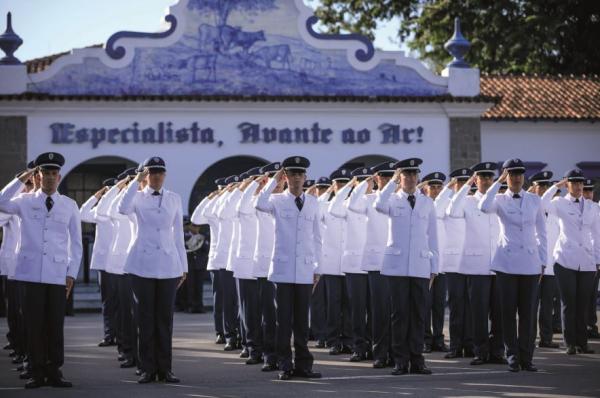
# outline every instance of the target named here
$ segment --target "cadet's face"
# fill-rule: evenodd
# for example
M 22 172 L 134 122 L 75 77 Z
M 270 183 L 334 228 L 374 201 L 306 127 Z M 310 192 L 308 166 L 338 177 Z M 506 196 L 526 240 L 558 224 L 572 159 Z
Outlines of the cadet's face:
M 418 174 L 416 171 L 410 170 L 406 170 L 408 171 L 403 171 L 401 174 L 401 185 L 402 189 L 408 192 L 409 191 L 411 192 L 415 190 L 418 182 Z
M 334 192 L 336 193 L 340 190 L 346 185 L 348 181 L 342 180 L 337 180 L 333 182 Z
M 152 172 L 148 174 L 147 179 L 147 184 L 152 188 L 156 190 L 160 190 L 162 187 L 164 183 L 164 181 L 166 177 L 166 172 L 162 171 L 160 172 Z
M 376 175 L 375 180 L 377 184 L 378 189 L 381 190 L 384 188 L 387 183 L 391 180 L 392 176 L 386 176 Z
M 517 192 L 521 190 L 523 186 L 524 182 L 524 174 L 522 173 L 509 173 L 509 175 L 507 179 L 507 183 L 510 190 L 514 192 Z
M 302 190 L 304 183 L 306 179 L 306 173 L 299 171 L 286 171 L 285 174 L 287 183 L 290 190 Z
M 588 200 L 593 200 L 593 198 L 594 194 L 593 189 L 584 189 L 583 192 L 583 197 Z
M 535 184 L 534 187 L 534 193 L 538 195 L 538 196 L 542 196 L 546 191 L 548 188 L 548 186 L 546 185 Z
M 478 174 L 476 178 L 476 184 L 478 189 L 481 193 L 485 194 L 494 181 L 494 179 L 493 175 L 480 175 Z
M 583 185 L 584 185 L 582 181 L 574 181 L 572 182 L 568 182 L 567 187 L 568 185 L 568 190 L 570 195 L 574 197 L 578 198 L 582 195 L 583 191 Z
M 425 191 L 426 191 L 426 195 L 432 199 L 435 200 L 443 188 L 443 184 L 434 184 L 432 185 L 427 185 Z
M 328 187 L 329 186 L 318 186 L 317 188 L 317 192 L 318 196 L 322 195 L 323 194 L 327 191 Z
M 36 190 L 40 189 L 41 187 L 41 173 L 35 173 L 33 176 L 33 189 Z
M 54 170 L 40 170 L 41 187 L 44 192 L 48 193 L 52 193 L 56 191 L 61 179 L 60 171 L 56 169 Z
M 456 188 L 457 191 L 461 189 L 465 184 L 467 180 L 463 178 L 464 179 L 457 179 L 457 183 Z

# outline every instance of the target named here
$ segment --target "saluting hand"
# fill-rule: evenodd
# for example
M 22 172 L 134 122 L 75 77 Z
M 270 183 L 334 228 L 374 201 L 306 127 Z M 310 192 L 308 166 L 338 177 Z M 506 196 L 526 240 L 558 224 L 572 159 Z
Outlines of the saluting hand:
M 33 168 L 35 169 L 29 169 L 22 172 L 18 177 L 18 178 L 22 183 L 26 183 L 33 175 L 36 172 L 37 168 Z
M 146 166 L 142 171 L 137 173 L 136 179 L 138 182 L 142 182 L 146 177 L 149 173 L 149 170 Z
M 476 176 L 475 172 L 467 181 L 466 184 L 472 186 L 475 182 Z
M 503 183 L 507 180 L 508 176 L 509 175 L 508 170 L 504 169 L 501 175 L 498 180 L 499 183 Z
M 108 190 L 108 187 L 104 186 L 93 195 L 99 200 Z
M 565 178 L 562 179 L 555 185 L 559 188 L 565 188 L 567 186 L 568 180 Z
M 370 194 L 373 191 L 374 187 L 374 180 L 372 176 L 366 179 L 367 185 L 367 187 L 366 194 Z
M 277 171 L 273 178 L 278 182 L 281 182 L 283 180 L 284 174 L 284 169 L 281 169 Z
M 314 185 L 307 189 L 306 193 L 315 197 L 317 196 L 317 187 Z
M 393 181 L 398 184 L 400 183 L 401 169 L 399 168 L 397 169 L 396 169 L 392 178 Z

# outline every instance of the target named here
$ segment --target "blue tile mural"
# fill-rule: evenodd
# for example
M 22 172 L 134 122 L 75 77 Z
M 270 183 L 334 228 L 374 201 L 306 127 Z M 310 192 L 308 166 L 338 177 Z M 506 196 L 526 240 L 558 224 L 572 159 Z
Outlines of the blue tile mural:
M 431 83 L 411 67 L 396 65 L 392 59 L 384 60 L 368 71 L 358 70 L 348 62 L 346 49 L 321 49 L 308 44 L 297 31 L 299 13 L 293 0 L 180 0 L 186 2 L 184 15 L 170 15 L 165 19 L 171 26 L 165 32 L 152 34 L 119 31 L 107 41 L 106 52 L 114 60 L 122 58 L 126 51 L 135 51 L 132 61 L 125 67 L 109 67 L 94 57 L 85 58 L 83 63 L 67 65 L 47 79 L 31 84 L 28 90 L 57 94 L 141 95 L 284 95 L 417 96 L 439 95 L 447 92 L 447 86 Z M 185 29 L 179 40 L 165 47 L 145 47 L 127 48 L 119 47 L 119 39 L 129 37 L 146 38 L 149 42 L 167 37 L 178 29 Z M 368 61 L 374 54 L 372 44 L 359 35 L 345 35 L 346 39 L 362 42 L 367 49 L 356 51 L 358 61 Z M 312 37 L 319 40 L 340 39 L 340 35 L 332 36 L 315 33 L 311 26 L 317 19 L 309 18 L 305 23 L 307 31 Z

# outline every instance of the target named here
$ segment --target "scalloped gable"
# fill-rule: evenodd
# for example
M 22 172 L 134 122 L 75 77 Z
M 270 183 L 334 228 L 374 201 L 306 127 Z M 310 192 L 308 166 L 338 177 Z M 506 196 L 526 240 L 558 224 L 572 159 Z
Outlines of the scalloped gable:
M 317 20 L 301 0 L 181 0 L 165 18 L 168 28 L 159 33 L 119 32 L 110 37 L 105 47 L 80 49 L 55 60 L 50 67 L 42 72 L 29 75 L 31 81 L 27 91 L 74 95 L 198 95 L 284 95 L 321 96 L 325 95 L 366 96 L 428 96 L 448 94 L 447 79 L 434 74 L 419 61 L 405 56 L 402 52 L 377 52 L 369 40 L 359 35 L 327 35 L 314 32 L 313 27 Z

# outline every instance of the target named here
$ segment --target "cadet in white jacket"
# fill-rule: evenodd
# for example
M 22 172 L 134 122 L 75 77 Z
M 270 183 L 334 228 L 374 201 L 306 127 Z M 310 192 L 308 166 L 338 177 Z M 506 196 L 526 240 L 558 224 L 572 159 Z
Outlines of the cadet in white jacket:
M 370 311 L 373 363 L 374 368 L 385 368 L 390 360 L 390 329 L 391 311 L 390 306 L 391 300 L 386 277 L 380 274 L 385 249 L 387 244 L 389 230 L 388 225 L 388 217 L 375 209 L 375 202 L 379 197 L 383 189 L 390 180 L 394 172 L 393 166 L 397 161 L 385 161 L 371 168 L 374 178 L 369 178 L 361 182 L 352 193 L 348 207 L 349 211 L 367 216 L 366 237 L 363 253 L 361 257 L 361 270 L 367 272 L 368 284 L 370 296 Z M 373 191 L 375 181 L 377 185 L 377 191 Z
M 594 353 L 587 345 L 587 337 L 586 318 L 594 281 L 595 273 L 600 265 L 600 209 L 596 203 L 585 199 L 582 195 L 583 191 L 583 184 L 585 179 L 581 170 L 575 169 L 567 171 L 564 180 L 548 189 L 543 197 L 544 202 L 553 197 L 557 188 L 567 186 L 568 192 L 565 196 L 552 199 L 547 208 L 548 212 L 559 217 L 560 234 L 554 250 L 554 270 L 558 283 L 562 306 L 563 330 L 564 339 L 567 346 L 567 354 L 584 353 Z
M 154 381 L 156 377 L 167 382 L 178 382 L 171 369 L 172 347 L 173 313 L 176 290 L 183 282 L 187 273 L 187 258 L 184 245 L 182 205 L 179 195 L 163 188 L 166 171 L 165 161 L 158 157 L 151 157 L 142 164 L 144 168 L 126 189 L 118 208 L 119 212 L 124 215 L 135 214 L 137 221 L 137 233 L 125 265 L 125 271 L 132 276 L 132 285 L 139 313 L 139 348 L 142 374 L 137 382 L 146 383 Z M 139 182 L 147 178 L 148 184 L 144 190 L 138 191 Z
M 101 309 L 103 318 L 103 338 L 97 345 L 101 347 L 116 345 L 116 327 L 115 323 L 117 308 L 116 280 L 106 273 L 106 267 L 110 253 L 110 249 L 113 239 L 113 224 L 110 218 L 98 215 L 96 206 L 101 198 L 115 182 L 114 179 L 108 179 L 103 182 L 103 187 L 88 199 L 80 208 L 80 214 L 82 222 L 95 224 L 96 225 L 94 242 L 90 264 L 90 270 L 96 270 L 98 274 L 102 305 Z
M 457 270 L 459 274 L 466 276 L 466 288 L 472 321 L 474 353 L 475 358 L 471 361 L 471 365 L 481 365 L 487 363 L 505 364 L 504 353 L 504 347 L 501 334 L 500 315 L 493 289 L 494 277 L 491 270 L 498 243 L 498 239 L 500 231 L 498 217 L 494 214 L 483 213 L 478 207 L 478 203 L 493 183 L 497 166 L 495 162 L 484 162 L 476 165 L 471 168 L 474 174 L 458 191 L 453 197 L 447 211 L 450 218 L 464 219 L 466 228 L 462 255 Z M 469 196 L 470 187 L 474 185 L 478 189 L 475 193 Z M 490 318 L 492 322 L 492 329 L 488 325 Z
M 322 225 L 322 250 L 318 265 L 318 273 L 325 283 L 326 307 L 326 342 L 330 355 L 338 355 L 344 352 L 350 353 L 350 347 L 352 343 L 350 313 L 346 279 L 342 271 L 342 258 L 347 238 L 347 224 L 345 219 L 333 216 L 329 211 L 329 202 L 339 195 L 342 201 L 346 199 L 350 188 L 344 189 L 351 176 L 351 170 L 342 168 L 333 172 L 330 176 L 332 183 L 332 189 L 319 197 L 320 217 Z
M 500 294 L 503 332 L 510 372 L 517 372 L 521 369 L 528 371 L 538 371 L 532 362 L 533 350 L 533 340 L 534 302 L 537 297 L 539 279 L 547 260 L 547 242 L 545 217 L 540 197 L 523 190 L 525 167 L 520 159 L 509 159 L 503 165 L 504 171 L 498 181 L 494 183 L 480 201 L 478 206 L 483 212 L 497 214 L 501 225 L 499 245 L 492 263 L 492 270 L 496 272 L 498 288 Z M 503 181 L 508 181 L 508 190 L 503 194 L 497 194 Z M 519 320 L 518 333 L 516 319 L 517 311 Z
M 424 352 L 429 353 L 433 351 L 447 352 L 448 348 L 445 343 L 443 331 L 444 325 L 447 288 L 446 275 L 441 271 L 435 278 L 429 291 L 425 323 Z M 443 246 L 445 233 L 446 215 L 446 209 L 449 203 L 450 197 L 452 190 L 443 185 L 446 178 L 445 174 L 438 172 L 434 172 L 423 177 L 419 186 L 423 186 L 424 194 L 434 200 L 434 204 L 436 209 L 438 232 L 438 241 L 441 249 Z M 440 255 L 440 269 L 443 269 L 443 255 Z M 440 200 L 437 199 L 441 196 Z
M 319 207 L 315 197 L 303 193 L 302 188 L 310 162 L 306 158 L 296 156 L 283 160 L 282 167 L 286 172 L 279 171 L 259 195 L 256 208 L 273 216 L 275 220 L 275 244 L 268 279 L 275 284 L 275 295 L 277 319 L 276 344 L 280 372 L 279 379 L 288 380 L 293 377 L 301 377 L 316 378 L 322 375 L 312 371 L 313 357 L 308 349 L 309 325 L 309 308 L 316 264 L 321 252 L 321 239 L 319 223 Z M 287 181 L 288 189 L 282 194 L 271 194 L 283 177 Z M 293 363 L 290 341 L 293 332 L 295 353 Z
M 371 177 L 370 168 L 360 167 L 351 172 L 352 180 L 342 189 L 338 193 L 329 204 L 329 213 L 335 217 L 345 219 L 347 236 L 343 250 L 341 265 L 341 269 L 345 276 L 351 325 L 352 341 L 352 354 L 350 358 L 350 362 L 359 362 L 366 359 L 370 349 L 370 338 L 367 331 L 368 305 L 368 280 L 367 273 L 361 269 L 362 263 L 362 257 L 366 241 L 366 232 L 367 218 L 365 214 L 349 211 L 349 205 L 351 201 L 356 201 L 358 197 L 353 190 L 359 182 Z M 352 195 L 348 196 L 352 191 Z
M 420 193 L 417 189 L 419 166 L 423 160 L 416 158 L 410 158 L 394 164 L 396 171 L 391 182 L 386 185 L 375 205 L 378 211 L 389 216 L 389 237 L 381 273 L 387 277 L 391 294 L 392 320 L 392 349 L 395 365 L 392 374 L 397 375 L 405 374 L 409 371 L 420 374 L 431 374 L 431 370 L 425 366 L 423 354 L 426 308 L 428 290 L 432 280 L 438 272 L 438 248 L 436 214 L 433 201 Z M 402 189 L 395 193 L 399 183 Z
M 15 272 L 15 280 L 21 281 L 25 292 L 24 315 L 27 332 L 27 348 L 31 365 L 32 378 L 26 383 L 25 388 L 38 388 L 47 384 L 58 387 L 71 387 L 71 383 L 64 380 L 60 371 L 64 358 L 64 345 L 63 328 L 66 300 L 71 291 L 79 270 L 82 255 L 81 226 L 78 206 L 73 200 L 58 193 L 57 188 L 60 181 L 60 169 L 64 163 L 64 157 L 57 153 L 44 153 L 35 158 L 36 169 L 25 172 L 19 178 L 12 181 L 0 192 L 0 212 L 17 215 L 21 221 L 21 236 Z M 33 193 L 23 194 L 15 197 L 16 193 L 22 191 L 26 181 L 32 177 L 33 173 L 41 173 L 41 189 Z
M 546 200 L 542 199 L 542 202 L 546 216 L 547 242 L 548 242 L 546 267 L 540 283 L 539 294 L 535 304 L 534 313 L 537 319 L 533 324 L 533 338 L 536 338 L 539 322 L 539 333 L 540 337 L 539 348 L 559 348 L 559 344 L 552 341 L 553 339 L 553 313 L 555 300 L 560 301 L 558 290 L 558 285 L 554 273 L 554 265 L 553 254 L 554 248 L 558 239 L 560 229 L 558 217 L 547 210 L 547 206 L 552 198 L 547 198 Z M 551 179 L 554 174 L 550 171 L 541 171 L 531 176 L 529 179 L 531 186 L 528 191 L 532 192 L 541 197 L 551 185 Z
M 588 308 L 588 314 L 586 318 L 586 322 L 588 335 L 588 338 L 592 338 L 596 339 L 600 338 L 600 333 L 598 332 L 597 319 L 597 303 L 598 291 L 600 280 L 600 269 L 596 274 L 592 289 L 592 294 L 590 298 L 590 302 Z M 588 178 L 585 179 L 583 189 L 583 197 L 587 200 L 594 202 L 594 181 Z

